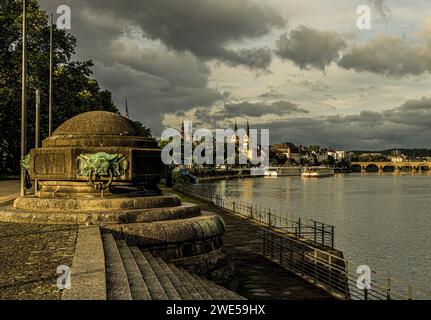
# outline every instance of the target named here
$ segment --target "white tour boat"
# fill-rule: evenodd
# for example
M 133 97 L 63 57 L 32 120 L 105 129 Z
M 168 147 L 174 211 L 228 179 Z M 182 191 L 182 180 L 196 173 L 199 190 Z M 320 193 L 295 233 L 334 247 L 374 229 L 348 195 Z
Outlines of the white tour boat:
M 278 176 L 278 168 L 274 167 L 268 167 L 266 168 L 265 168 L 264 172 L 264 176 L 270 177 L 274 177 Z
M 334 176 L 334 173 L 335 175 L 334 169 L 327 167 L 305 167 L 302 172 L 301 176 L 304 178 L 316 178 Z

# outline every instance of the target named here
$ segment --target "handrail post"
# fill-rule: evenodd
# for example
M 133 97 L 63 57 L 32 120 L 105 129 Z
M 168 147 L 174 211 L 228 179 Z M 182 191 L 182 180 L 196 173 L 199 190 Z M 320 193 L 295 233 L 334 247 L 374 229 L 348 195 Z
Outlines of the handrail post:
M 269 227 L 272 227 L 271 215 L 271 211 L 269 208 L 268 217 L 268 221 Z
M 332 290 L 332 255 L 329 255 L 329 265 L 328 284 L 329 286 Z
M 299 237 L 301 237 L 301 219 L 299 216 L 298 221 L 298 225 Z
M 322 231 L 321 229 L 322 233 L 322 245 L 325 245 L 325 226 L 322 222 Z
M 334 228 L 335 230 L 334 226 L 331 226 L 331 248 L 334 248 L 334 230 L 335 232 Z
M 314 241 L 316 244 L 317 240 L 317 223 L 318 222 L 314 221 Z
M 348 261 L 346 259 L 345 262 L 345 275 L 346 277 L 344 286 L 345 292 L 345 298 L 348 299 L 350 295 L 349 288 L 349 270 L 350 266 Z
M 305 275 L 304 271 L 305 257 L 305 253 L 304 246 L 301 246 L 302 258 L 301 269 L 301 273 L 303 277 Z
M 387 278 L 387 300 L 391 300 L 391 279 L 389 278 Z
M 280 265 L 283 265 L 283 238 L 284 237 L 280 236 L 280 255 L 279 259 L 280 261 Z
M 271 233 L 271 259 L 273 259 L 274 255 L 274 233 Z

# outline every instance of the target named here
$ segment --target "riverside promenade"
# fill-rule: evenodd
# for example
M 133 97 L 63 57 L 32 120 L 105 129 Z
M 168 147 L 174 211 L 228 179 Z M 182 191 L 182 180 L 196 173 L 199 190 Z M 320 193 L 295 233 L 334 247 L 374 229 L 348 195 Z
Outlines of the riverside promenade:
M 48 299 L 52 300 L 61 299 L 61 294 L 56 285 L 57 275 L 56 270 L 59 265 L 71 265 L 75 254 L 78 231 L 78 225 L 43 225 L 19 223 L 0 223 L 0 299 Z M 226 231 L 223 237 L 225 249 L 238 273 L 239 287 L 238 293 L 249 299 L 286 299 L 290 300 L 307 299 L 319 300 L 332 298 L 328 293 L 316 287 L 261 255 L 262 241 L 257 235 L 260 226 L 253 221 L 217 208 L 208 204 L 180 195 L 186 201 L 190 201 L 201 205 L 203 211 L 209 211 L 214 212 L 222 216 L 226 224 Z M 15 195 L 19 188 L 19 181 L 0 181 L 1 198 L 5 199 L 3 203 L 11 204 L 9 198 Z
M 0 222 L 0 300 L 11 299 L 36 299 L 55 300 L 61 298 L 61 294 L 56 285 L 57 275 L 56 270 L 59 265 L 71 265 L 75 249 L 78 226 L 74 225 L 44 225 L 21 223 Z M 19 194 L 19 180 L 2 180 L 0 184 L 0 207 L 11 203 Z
M 18 180 L 0 180 L 0 205 L 4 204 L 5 203 L 10 202 L 14 199 L 19 196 L 20 181 Z
M 291 300 L 327 300 L 335 298 L 325 291 L 317 287 L 277 264 L 262 255 L 262 240 L 258 236 L 261 225 L 252 220 L 216 207 L 179 193 L 180 197 L 185 201 L 198 203 L 203 211 L 208 211 L 216 213 L 222 217 L 226 224 L 226 230 L 223 237 L 224 247 L 235 268 L 238 273 L 240 286 L 239 287 L 238 293 L 248 299 Z

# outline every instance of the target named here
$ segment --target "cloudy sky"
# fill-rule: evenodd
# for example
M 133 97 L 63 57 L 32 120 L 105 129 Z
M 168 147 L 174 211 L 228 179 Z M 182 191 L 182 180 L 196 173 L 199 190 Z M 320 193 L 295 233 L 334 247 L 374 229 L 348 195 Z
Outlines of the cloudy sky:
M 194 128 L 229 128 L 236 121 L 243 125 L 248 119 L 252 127 L 270 128 L 271 143 L 287 141 L 305 145 L 314 143 L 348 149 L 376 149 L 398 147 L 431 147 L 431 1 L 424 0 L 190 0 L 40 0 L 41 8 L 53 11 L 60 4 L 70 5 L 72 12 L 72 34 L 78 38 L 77 58 L 94 60 L 94 74 L 103 87 L 110 90 L 120 110 L 124 112 L 124 101 L 128 98 L 131 117 L 144 123 L 157 135 L 166 127 L 179 127 L 182 120 L 193 120 Z M 371 6 L 371 30 L 358 30 L 356 22 L 359 16 L 356 9 L 361 5 Z

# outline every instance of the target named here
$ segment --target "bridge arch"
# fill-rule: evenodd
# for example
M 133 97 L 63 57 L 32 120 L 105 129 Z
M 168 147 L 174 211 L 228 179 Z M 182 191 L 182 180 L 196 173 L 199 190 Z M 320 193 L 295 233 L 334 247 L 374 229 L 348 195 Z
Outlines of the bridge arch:
M 396 165 L 394 164 L 384 164 L 382 167 L 382 171 L 385 172 L 395 172 L 396 170 Z
M 354 172 L 361 172 L 362 170 L 362 168 L 360 164 L 352 164 L 351 167 L 351 171 Z
M 403 163 L 398 166 L 399 171 L 406 172 L 410 172 L 414 170 L 414 166 L 411 164 L 405 163 Z
M 368 172 L 379 172 L 380 170 L 379 166 L 375 163 L 370 163 L 365 166 L 365 171 Z
M 430 164 L 426 163 L 420 163 L 416 166 L 416 170 L 421 171 L 430 171 Z

